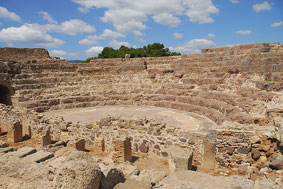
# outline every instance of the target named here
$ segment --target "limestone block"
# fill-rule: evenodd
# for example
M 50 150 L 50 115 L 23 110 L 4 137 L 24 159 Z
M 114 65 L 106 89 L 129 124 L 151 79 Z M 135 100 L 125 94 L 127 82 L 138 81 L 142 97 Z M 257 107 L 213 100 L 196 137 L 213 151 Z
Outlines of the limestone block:
M 24 159 L 26 159 L 31 162 L 34 162 L 39 163 L 51 158 L 54 157 L 54 153 L 47 152 L 40 150 L 42 151 L 39 151 L 30 155 L 25 157 Z
M 103 138 L 96 138 L 94 142 L 94 149 L 96 153 L 103 153 L 105 150 L 105 142 Z
M 19 142 L 23 140 L 22 131 L 22 124 L 19 122 L 15 122 L 17 123 L 14 123 L 8 132 L 7 137 L 9 143 L 14 143 Z
M 171 146 L 169 149 L 170 153 L 169 164 L 169 169 L 171 173 L 186 170 L 190 170 L 192 169 L 192 165 L 193 153 L 191 150 L 186 149 L 175 146 Z
M 15 152 L 13 152 L 17 157 L 22 158 L 26 157 L 27 156 L 37 152 L 37 151 L 36 149 L 31 147 L 26 146 L 24 147 L 23 147 L 19 149 Z
M 202 165 L 201 169 L 204 170 L 209 170 L 209 169 L 211 170 L 215 168 L 215 159 L 216 143 L 214 142 L 204 141 L 203 145 L 204 147 L 204 153 Z M 234 152 L 234 149 L 231 148 L 229 154 L 233 150 Z
M 3 148 L 0 148 L 0 154 L 3 153 L 4 154 L 5 153 L 12 152 L 17 150 L 17 148 L 13 147 L 7 147 Z
M 128 138 L 118 138 L 114 139 L 113 144 L 114 148 L 113 157 L 112 155 L 112 160 L 115 162 L 119 162 L 121 163 L 127 161 L 132 161 L 132 154 L 131 143 L 130 138 L 126 137 Z
M 52 141 L 51 140 L 50 128 L 46 129 L 48 130 L 43 131 L 42 136 L 42 146 L 50 145 Z
M 85 143 L 86 143 L 85 139 L 79 139 L 75 141 L 72 141 L 68 142 L 67 146 L 70 147 L 76 148 L 78 151 L 85 151 Z

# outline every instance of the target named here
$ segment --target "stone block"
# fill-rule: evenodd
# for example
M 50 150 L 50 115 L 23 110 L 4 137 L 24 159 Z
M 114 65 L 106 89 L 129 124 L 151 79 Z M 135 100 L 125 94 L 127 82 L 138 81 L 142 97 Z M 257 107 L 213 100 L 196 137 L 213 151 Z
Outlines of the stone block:
M 104 138 L 96 138 L 94 142 L 94 149 L 96 153 L 103 153 L 105 150 L 105 143 Z
M 0 148 L 0 154 L 3 153 L 4 154 L 5 153 L 12 152 L 17 150 L 17 148 L 13 147 L 7 147 L 3 148 Z
M 214 142 L 204 141 L 203 145 L 204 147 L 204 153 L 203 160 L 201 168 L 203 170 L 211 170 L 215 168 L 215 162 L 216 154 L 215 156 L 216 147 L 216 143 Z
M 113 144 L 114 150 L 113 154 L 112 159 L 114 162 L 119 162 L 121 163 L 127 161 L 132 161 L 132 154 L 131 143 L 130 138 L 126 137 L 128 138 L 118 138 L 114 139 Z
M 42 151 L 39 151 L 30 155 L 25 157 L 25 159 L 27 159 L 29 161 L 39 163 L 47 160 L 53 157 L 54 157 L 54 153 L 47 152 L 40 150 Z
M 22 124 L 19 122 L 15 122 L 17 123 L 14 123 L 8 132 L 7 137 L 9 143 L 14 143 L 19 142 L 23 140 L 22 131 Z
M 171 146 L 169 149 L 170 157 L 168 162 L 169 164 L 169 169 L 171 173 L 172 173 L 185 170 L 190 170 L 192 169 L 192 165 L 193 153 L 191 150 L 174 146 Z
M 50 128 L 48 128 L 48 129 L 42 132 L 42 146 L 50 145 L 52 141 L 51 140 Z
M 85 139 L 79 139 L 75 141 L 72 141 L 68 142 L 67 146 L 70 147 L 76 148 L 78 151 L 85 151 L 85 143 L 86 143 Z
M 38 151 L 34 148 L 26 146 L 27 147 L 23 147 L 19 149 L 15 152 L 14 152 L 17 157 L 22 158 L 23 158 L 27 156 L 37 152 Z

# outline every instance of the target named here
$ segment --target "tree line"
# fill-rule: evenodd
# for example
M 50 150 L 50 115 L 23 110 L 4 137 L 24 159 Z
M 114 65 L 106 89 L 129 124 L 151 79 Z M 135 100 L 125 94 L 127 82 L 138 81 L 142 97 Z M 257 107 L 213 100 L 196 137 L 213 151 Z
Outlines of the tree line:
M 98 58 L 124 58 L 125 56 L 125 54 L 130 54 L 131 59 L 132 58 L 145 57 L 158 57 L 169 56 L 173 56 L 182 55 L 179 53 L 170 51 L 169 48 L 165 48 L 163 44 L 157 43 L 152 43 L 154 44 L 150 44 L 141 48 L 129 48 L 125 46 L 121 46 L 119 49 L 114 49 L 110 47 L 104 47 L 104 48 L 101 53 L 98 54 Z M 83 62 L 89 62 L 89 61 L 94 58 L 92 56 L 85 61 Z

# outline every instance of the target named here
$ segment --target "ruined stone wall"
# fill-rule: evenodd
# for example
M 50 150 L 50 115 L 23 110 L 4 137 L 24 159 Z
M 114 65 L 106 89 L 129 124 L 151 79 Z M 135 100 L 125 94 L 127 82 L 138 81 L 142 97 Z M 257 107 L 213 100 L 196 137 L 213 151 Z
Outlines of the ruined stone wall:
M 145 105 L 165 107 L 192 112 L 203 115 L 220 124 L 226 121 L 233 121 L 241 123 L 260 123 L 264 120 L 270 121 L 266 114 L 267 104 L 282 93 L 282 83 L 283 63 L 282 46 L 278 44 L 262 44 L 242 45 L 238 46 L 204 50 L 202 54 L 196 54 L 172 57 L 123 59 L 98 59 L 92 64 L 69 64 L 62 60 L 42 61 L 22 65 L 21 73 L 13 75 L 13 82 L 16 92 L 13 103 L 15 105 L 39 111 L 45 111 L 58 109 L 113 105 Z
M 7 60 L 19 62 L 35 60 L 50 59 L 51 59 L 47 50 L 46 49 L 36 48 L 13 48 L 8 47 L 4 48 L 0 48 L 0 60 Z

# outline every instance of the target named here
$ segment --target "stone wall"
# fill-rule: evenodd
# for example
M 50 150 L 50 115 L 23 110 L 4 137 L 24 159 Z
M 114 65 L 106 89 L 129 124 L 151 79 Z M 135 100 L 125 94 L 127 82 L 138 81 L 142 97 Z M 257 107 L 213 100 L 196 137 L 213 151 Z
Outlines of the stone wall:
M 13 48 L 7 47 L 5 48 L 0 48 L 0 59 L 13 61 L 20 62 L 31 60 L 38 60 L 47 59 L 51 59 L 47 50 L 46 49 L 36 48 Z
M 172 57 L 124 59 L 96 59 L 94 64 L 69 64 L 62 60 L 52 60 L 38 61 L 34 63 L 22 64 L 21 73 L 13 75 L 12 80 L 16 92 L 13 105 L 35 110 L 39 112 L 58 109 L 112 105 L 145 105 L 165 107 L 192 112 L 203 115 L 220 124 L 226 121 L 235 121 L 241 123 L 251 123 L 266 118 L 265 111 L 267 104 L 275 97 L 282 94 L 282 78 L 283 69 L 282 46 L 278 44 L 260 44 L 245 45 L 205 50 L 202 54 L 196 54 Z

